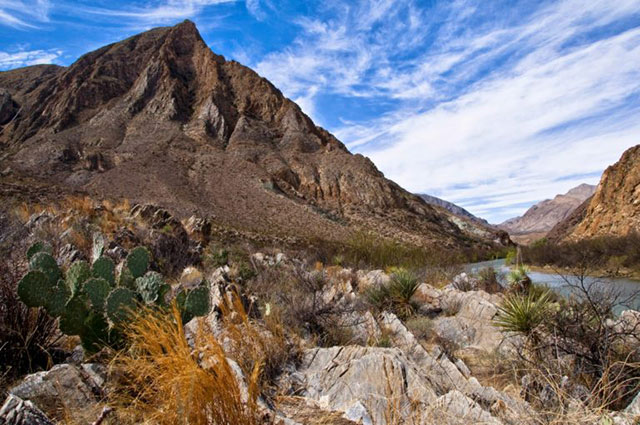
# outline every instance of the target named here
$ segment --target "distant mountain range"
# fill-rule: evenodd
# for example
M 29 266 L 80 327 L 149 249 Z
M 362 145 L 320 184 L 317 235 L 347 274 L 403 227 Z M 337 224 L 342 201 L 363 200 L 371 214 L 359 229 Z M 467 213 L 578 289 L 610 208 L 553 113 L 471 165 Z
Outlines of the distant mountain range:
M 527 244 L 545 236 L 557 225 L 566 219 L 584 202 L 594 194 L 596 187 L 592 185 L 582 184 L 564 194 L 558 195 L 554 198 L 540 202 L 529 208 L 523 216 L 510 219 L 498 225 L 499 228 L 508 231 L 512 239 L 519 243 Z
M 68 67 L 40 65 L 0 73 L 0 172 L 0 193 L 8 197 L 33 193 L 84 193 L 99 199 L 125 199 L 162 206 L 181 218 L 193 215 L 212 217 L 220 225 L 248 232 L 273 235 L 283 239 L 342 241 L 361 230 L 407 242 L 453 249 L 479 248 L 488 252 L 510 241 L 506 233 L 476 221 L 458 218 L 444 209 L 436 208 L 387 179 L 366 156 L 352 154 L 331 134 L 317 125 L 268 81 L 236 61 L 229 61 L 211 51 L 192 22 L 186 21 L 173 27 L 157 28 L 86 54 Z
M 632 232 L 640 232 L 640 144 L 625 151 L 620 160 L 605 170 L 593 196 L 586 200 L 569 216 L 564 220 L 556 225 L 549 233 L 549 238 L 556 241 L 585 239 L 602 236 L 625 236 Z
M 479 224 L 489 226 L 491 225 L 485 220 L 474 215 L 465 209 L 451 202 L 442 199 L 437 197 L 426 194 L 417 194 L 429 204 L 434 206 L 441 207 L 447 210 L 457 216 L 466 218 Z

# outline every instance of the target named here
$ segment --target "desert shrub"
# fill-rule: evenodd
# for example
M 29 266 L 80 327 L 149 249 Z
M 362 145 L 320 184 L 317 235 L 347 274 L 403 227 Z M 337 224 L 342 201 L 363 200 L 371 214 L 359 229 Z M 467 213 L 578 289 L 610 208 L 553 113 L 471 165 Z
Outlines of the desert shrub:
M 15 254 L 8 257 L 3 257 L 0 263 L 0 392 L 4 386 L 3 381 L 10 381 L 26 373 L 47 369 L 56 358 L 57 351 L 56 346 L 59 339 L 56 320 L 50 316 L 42 309 L 30 309 L 20 301 L 16 292 L 17 285 L 26 267 L 25 261 L 21 259 L 22 253 L 18 254 L 19 248 Z
M 205 249 L 202 255 L 202 262 L 205 267 L 214 269 L 220 267 L 227 265 L 229 261 L 229 252 L 227 249 L 218 247 L 215 243 L 209 243 Z
M 245 376 L 247 393 L 243 394 L 240 379 L 229 362 L 222 346 L 203 325 L 195 335 L 193 346 L 189 345 L 185 336 L 180 312 L 175 304 L 170 315 L 148 308 L 140 309 L 127 326 L 125 332 L 131 344 L 129 348 L 117 355 L 112 363 L 112 375 L 119 377 L 111 393 L 112 403 L 138 423 L 176 424 L 185 423 L 197 425 L 224 424 L 252 425 L 260 423 L 256 400 L 258 395 L 257 383 L 260 372 L 261 361 L 256 358 L 254 371 Z
M 463 274 L 457 276 L 452 280 L 451 285 L 456 290 L 464 292 L 472 291 L 478 289 L 478 282 L 476 278 L 463 273 Z
M 416 308 L 411 299 L 415 293 L 420 284 L 415 274 L 412 272 L 403 268 L 395 268 L 392 273 L 390 282 L 386 285 L 370 288 L 366 294 L 367 298 L 372 305 L 381 311 L 386 309 L 390 310 L 400 317 L 406 319 L 415 313 Z
M 508 332 L 520 333 L 525 335 L 529 335 L 542 324 L 550 308 L 548 291 L 539 296 L 532 294 L 523 295 L 516 293 L 509 294 L 498 308 L 498 313 L 494 321 L 497 326 Z
M 262 321 L 250 318 L 239 295 L 233 292 L 224 297 L 220 306 L 222 329 L 219 338 L 225 340 L 225 350 L 227 355 L 237 362 L 245 375 L 249 375 L 259 369 L 259 373 L 256 377 L 256 383 L 262 392 L 269 391 L 282 371 L 284 366 L 298 361 L 301 355 L 301 343 L 298 337 L 290 333 L 283 324 L 282 311 L 270 305 L 265 309 Z
M 536 243 L 530 246 L 522 248 L 523 260 L 529 264 L 562 268 L 580 269 L 587 265 L 594 271 L 605 272 L 614 275 L 620 273 L 624 268 L 637 272 L 640 268 L 640 234 L 636 231 L 624 236 L 606 236 L 561 243 L 549 240 L 544 243 Z
M 496 271 L 493 267 L 489 267 L 480 269 L 477 274 L 478 288 L 479 289 L 491 294 L 496 293 L 503 292 L 505 288 L 500 284 L 498 273 Z
M 516 248 L 511 248 L 507 250 L 505 258 L 505 264 L 508 265 L 512 265 L 516 263 L 517 256 L 517 252 Z
M 249 293 L 256 296 L 273 310 L 281 312 L 282 324 L 287 328 L 292 329 L 302 336 L 316 339 L 317 343 L 322 346 L 342 345 L 348 343 L 349 333 L 345 330 L 354 325 L 353 320 L 349 320 L 354 314 L 363 312 L 365 306 L 349 300 L 327 301 L 324 296 L 330 285 L 326 271 L 322 269 L 307 271 L 304 265 L 299 265 L 292 268 L 268 267 L 262 268 L 253 279 L 248 282 L 246 287 Z

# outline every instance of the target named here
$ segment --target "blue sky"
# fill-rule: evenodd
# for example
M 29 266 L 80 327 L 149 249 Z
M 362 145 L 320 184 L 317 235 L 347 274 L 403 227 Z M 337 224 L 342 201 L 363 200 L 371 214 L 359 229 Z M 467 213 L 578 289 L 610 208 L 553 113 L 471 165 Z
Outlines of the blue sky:
M 0 70 L 40 63 L 70 64 L 83 53 L 152 27 L 177 23 L 187 18 L 194 21 L 213 51 L 252 67 L 275 84 L 319 124 L 336 134 L 351 150 L 369 156 L 384 173 L 410 191 L 429 193 L 454 202 L 495 223 L 522 213 L 532 204 L 584 182 L 596 184 L 605 167 L 615 162 L 626 148 L 640 143 L 640 0 L 504 0 L 341 0 L 304 1 L 246 0 L 154 0 L 134 2 L 106 1 L 0 0 Z

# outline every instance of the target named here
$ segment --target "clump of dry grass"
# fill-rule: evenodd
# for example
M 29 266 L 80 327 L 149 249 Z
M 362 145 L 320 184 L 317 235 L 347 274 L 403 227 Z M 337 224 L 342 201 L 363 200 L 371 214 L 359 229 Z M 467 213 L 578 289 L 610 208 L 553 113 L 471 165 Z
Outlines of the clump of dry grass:
M 222 346 L 206 329 L 203 320 L 195 337 L 193 348 L 187 341 L 178 309 L 174 305 L 170 314 L 149 309 L 142 310 L 125 330 L 131 346 L 116 356 L 112 363 L 113 374 L 119 377 L 114 389 L 114 400 L 120 411 L 131 417 L 135 423 L 207 425 L 214 424 L 220 425 L 225 424 L 252 425 L 259 423 L 259 415 L 256 401 L 257 397 L 258 381 L 262 366 L 260 362 L 255 363 L 252 372 L 246 377 L 246 388 L 242 388 L 240 381 L 229 362 Z

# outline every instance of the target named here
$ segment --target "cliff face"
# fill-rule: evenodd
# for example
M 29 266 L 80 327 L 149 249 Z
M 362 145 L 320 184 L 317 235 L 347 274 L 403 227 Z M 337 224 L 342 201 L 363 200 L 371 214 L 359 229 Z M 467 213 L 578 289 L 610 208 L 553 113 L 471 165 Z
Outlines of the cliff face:
M 454 247 L 487 246 L 505 239 L 505 234 L 488 230 L 482 234 L 457 224 L 452 215 L 438 211 L 383 176 L 369 159 L 349 153 L 342 143 L 311 120 L 267 80 L 234 61 L 228 61 L 209 50 L 192 22 L 186 21 L 174 27 L 155 29 L 84 55 L 69 67 L 37 66 L 0 73 L 0 125 L 4 181 L 27 188 L 34 181 L 64 190 L 85 192 L 100 198 L 123 198 L 165 206 L 180 215 L 196 213 L 215 217 L 219 221 L 239 228 L 282 234 L 341 239 L 355 229 L 375 230 L 379 234 L 420 243 Z
M 584 205 L 580 214 L 573 217 L 565 223 L 561 223 L 554 231 L 554 239 L 582 239 L 600 236 L 624 236 L 633 231 L 640 231 L 640 144 L 627 150 L 618 162 L 606 169 L 596 190 L 590 201 Z
M 489 226 L 489 223 L 485 220 L 474 215 L 465 209 L 451 202 L 442 199 L 437 197 L 426 194 L 417 194 L 424 200 L 429 204 L 435 206 L 441 207 L 457 216 L 465 218 L 477 223 L 478 224 L 484 226 Z
M 566 219 L 587 199 L 592 196 L 595 190 L 595 186 L 583 184 L 568 191 L 566 194 L 558 195 L 553 199 L 543 201 L 531 207 L 523 216 L 510 219 L 498 225 L 498 227 L 509 232 L 512 237 L 522 243 L 528 243 L 545 236 L 550 231 L 559 223 Z

